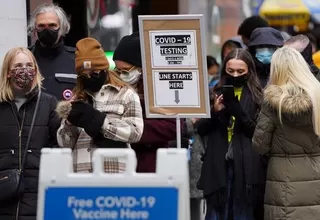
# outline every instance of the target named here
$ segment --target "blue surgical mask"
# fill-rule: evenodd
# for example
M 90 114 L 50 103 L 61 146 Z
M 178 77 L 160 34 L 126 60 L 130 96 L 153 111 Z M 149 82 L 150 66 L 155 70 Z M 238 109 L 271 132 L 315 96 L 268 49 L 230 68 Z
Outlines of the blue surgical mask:
M 255 55 L 258 60 L 259 61 L 264 64 L 270 64 L 271 62 L 271 60 L 272 56 L 276 49 L 274 48 L 257 48 L 256 51 L 256 55 Z

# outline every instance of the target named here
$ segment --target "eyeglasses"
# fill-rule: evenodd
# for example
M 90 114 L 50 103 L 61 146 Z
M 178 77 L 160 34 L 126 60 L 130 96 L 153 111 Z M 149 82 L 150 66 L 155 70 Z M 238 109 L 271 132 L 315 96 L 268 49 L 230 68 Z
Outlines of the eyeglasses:
M 103 72 L 108 73 L 105 71 L 99 70 L 101 71 L 93 71 L 86 73 L 80 73 L 78 74 L 78 78 L 83 79 L 93 78 L 97 78 L 101 75 L 99 74 Z
M 133 66 L 128 70 L 126 69 L 122 69 L 114 68 L 114 71 L 119 74 L 129 74 L 132 70 L 136 68 L 137 67 Z

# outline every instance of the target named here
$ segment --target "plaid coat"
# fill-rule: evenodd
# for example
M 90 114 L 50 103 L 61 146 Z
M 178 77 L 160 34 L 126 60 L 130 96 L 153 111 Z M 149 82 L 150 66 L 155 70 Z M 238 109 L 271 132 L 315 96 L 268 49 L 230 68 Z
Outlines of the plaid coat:
M 117 141 L 125 142 L 129 148 L 131 143 L 139 141 L 142 135 L 143 129 L 142 111 L 138 95 L 131 88 L 119 88 L 109 84 L 103 86 L 100 91 L 93 96 L 93 107 L 100 111 L 106 113 L 106 117 L 101 129 L 101 131 L 105 138 Z M 73 162 L 75 172 L 92 172 L 92 154 L 97 147 L 93 143 L 91 138 L 83 129 L 66 123 L 66 119 L 63 119 L 60 127 L 57 133 L 57 137 L 60 147 L 68 147 L 73 149 Z M 125 169 L 125 158 L 106 158 L 104 164 L 106 173 L 114 173 L 123 172 Z

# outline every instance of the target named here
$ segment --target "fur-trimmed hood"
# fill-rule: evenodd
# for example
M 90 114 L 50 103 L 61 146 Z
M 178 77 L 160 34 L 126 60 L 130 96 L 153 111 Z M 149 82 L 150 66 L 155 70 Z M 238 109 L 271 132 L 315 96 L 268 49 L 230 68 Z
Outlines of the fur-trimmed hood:
M 285 91 L 288 91 L 288 95 L 283 98 L 281 109 L 283 113 L 299 114 L 303 113 L 308 112 L 312 109 L 312 103 L 309 97 L 305 91 L 293 85 L 291 85 L 285 84 L 287 85 L 280 86 L 272 85 L 267 87 L 264 92 L 265 101 L 270 104 L 270 106 L 275 108 L 278 109 L 280 100 Z
M 264 92 L 264 100 L 270 107 L 274 109 L 278 112 L 280 100 L 285 92 L 289 93 L 283 98 L 281 106 L 281 110 L 283 118 L 295 122 L 302 122 L 309 123 L 312 115 L 312 104 L 311 100 L 305 91 L 301 89 L 294 85 L 287 84 L 282 86 L 271 85 L 266 88 Z

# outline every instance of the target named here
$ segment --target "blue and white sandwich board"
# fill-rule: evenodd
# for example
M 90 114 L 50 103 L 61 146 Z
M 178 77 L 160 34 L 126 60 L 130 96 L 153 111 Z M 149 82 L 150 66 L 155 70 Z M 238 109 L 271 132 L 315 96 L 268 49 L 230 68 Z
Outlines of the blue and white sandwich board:
M 40 169 L 37 220 L 150 220 L 190 220 L 189 189 L 187 151 L 184 149 L 159 149 L 157 155 L 157 169 L 156 173 L 141 174 L 135 172 L 137 162 L 135 152 L 131 149 L 98 149 L 94 152 L 93 159 L 93 173 L 74 173 L 72 169 L 72 157 L 70 149 L 43 149 L 40 162 Z M 126 158 L 126 172 L 119 174 L 108 174 L 104 172 L 103 163 L 105 158 L 114 158 L 119 157 Z

